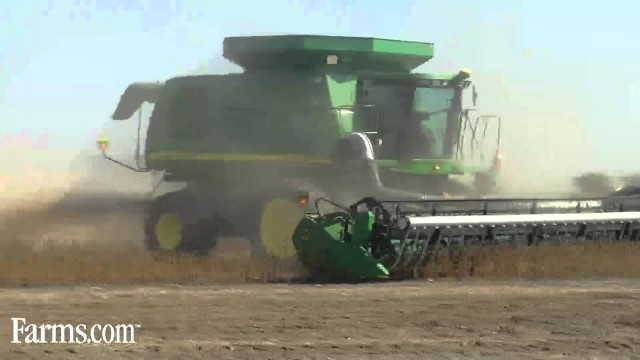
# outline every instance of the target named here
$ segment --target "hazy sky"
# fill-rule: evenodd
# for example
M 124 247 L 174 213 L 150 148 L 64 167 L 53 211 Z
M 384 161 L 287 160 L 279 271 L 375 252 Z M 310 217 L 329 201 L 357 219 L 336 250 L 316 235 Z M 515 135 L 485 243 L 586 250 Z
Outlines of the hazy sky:
M 490 112 L 500 112 L 514 129 L 528 129 L 528 138 L 545 137 L 547 145 L 564 142 L 565 149 L 586 144 L 598 155 L 591 163 L 598 167 L 640 170 L 636 156 L 640 151 L 640 145 L 636 140 L 640 130 L 640 49 L 637 45 L 640 31 L 637 21 L 640 3 L 632 1 L 490 1 L 365 0 L 337 1 L 107 1 L 0 1 L 0 136 L 4 137 L 28 131 L 36 138 L 48 134 L 50 148 L 80 148 L 92 143 L 94 135 L 108 120 L 124 88 L 134 80 L 162 80 L 209 66 L 219 72 L 221 47 L 223 36 L 298 33 L 386 37 L 435 43 L 436 59 L 420 69 L 426 71 L 455 71 L 462 67 L 472 67 L 481 95 L 481 107 Z M 573 125 L 553 127 L 556 118 Z

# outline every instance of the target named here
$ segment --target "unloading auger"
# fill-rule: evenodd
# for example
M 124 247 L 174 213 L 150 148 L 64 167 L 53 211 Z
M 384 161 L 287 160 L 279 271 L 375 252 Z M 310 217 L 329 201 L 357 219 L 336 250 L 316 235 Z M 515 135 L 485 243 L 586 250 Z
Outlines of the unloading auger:
M 293 239 L 300 260 L 311 273 L 325 277 L 348 279 L 376 279 L 402 276 L 411 270 L 426 266 L 443 250 L 463 250 L 473 246 L 494 246 L 507 245 L 525 247 L 534 246 L 543 242 L 574 242 L 600 240 L 640 241 L 640 195 L 620 196 L 615 195 L 605 198 L 563 199 L 462 199 L 379 200 L 369 197 L 338 211 L 325 214 L 318 212 L 306 214 L 294 232 Z

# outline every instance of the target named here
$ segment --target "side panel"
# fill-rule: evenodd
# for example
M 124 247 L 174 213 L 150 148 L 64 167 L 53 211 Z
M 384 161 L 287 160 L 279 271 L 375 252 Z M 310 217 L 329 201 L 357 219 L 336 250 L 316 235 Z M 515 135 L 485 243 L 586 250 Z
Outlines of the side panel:
M 350 120 L 344 112 L 338 114 L 333 107 L 346 106 L 353 102 L 355 87 L 355 79 L 332 77 L 306 70 L 295 71 L 258 71 L 241 74 L 180 78 L 169 81 L 152 117 L 147 136 L 147 163 L 150 167 L 184 173 L 193 170 L 220 171 L 222 166 L 226 172 L 232 167 L 245 166 L 265 168 L 274 171 L 281 166 L 316 166 L 328 163 L 334 142 L 342 133 L 350 131 Z
M 322 77 L 301 79 L 297 77 L 270 73 L 253 73 L 238 75 L 214 76 L 186 79 L 169 85 L 162 102 L 164 106 L 156 111 L 149 133 L 157 141 L 155 146 L 150 146 L 150 151 L 199 151 L 240 153 L 285 153 L 294 151 L 312 154 L 315 149 L 308 147 L 308 140 L 320 124 L 317 120 L 325 115 L 323 110 L 329 107 L 326 86 Z

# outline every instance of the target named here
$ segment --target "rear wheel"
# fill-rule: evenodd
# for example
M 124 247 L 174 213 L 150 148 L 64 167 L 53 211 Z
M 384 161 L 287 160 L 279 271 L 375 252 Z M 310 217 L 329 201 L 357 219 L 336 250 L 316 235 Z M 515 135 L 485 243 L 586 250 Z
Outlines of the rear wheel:
M 153 232 L 149 235 L 155 236 L 155 244 L 151 246 L 164 250 L 176 250 L 182 241 L 183 223 L 178 214 L 174 212 L 163 212 L 158 217 L 154 225 Z
M 145 226 L 145 244 L 148 249 L 154 251 L 170 251 L 194 253 L 205 256 L 217 243 L 217 227 L 214 219 L 190 219 L 186 211 L 194 199 L 191 193 L 179 192 L 165 195 L 160 197 L 153 202 L 149 210 Z

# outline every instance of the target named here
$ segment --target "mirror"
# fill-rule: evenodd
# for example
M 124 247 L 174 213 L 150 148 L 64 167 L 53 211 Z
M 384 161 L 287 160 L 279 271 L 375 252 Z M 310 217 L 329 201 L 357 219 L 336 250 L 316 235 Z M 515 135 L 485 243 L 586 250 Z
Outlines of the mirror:
M 476 92 L 476 87 L 474 84 L 472 87 L 472 96 L 473 106 L 475 107 L 477 102 L 478 94 L 477 90 Z

